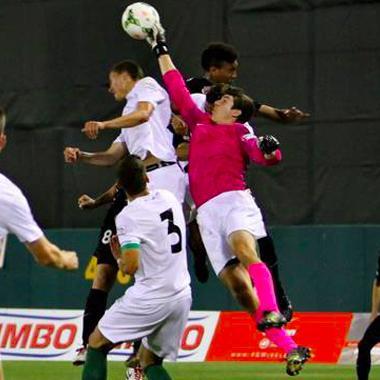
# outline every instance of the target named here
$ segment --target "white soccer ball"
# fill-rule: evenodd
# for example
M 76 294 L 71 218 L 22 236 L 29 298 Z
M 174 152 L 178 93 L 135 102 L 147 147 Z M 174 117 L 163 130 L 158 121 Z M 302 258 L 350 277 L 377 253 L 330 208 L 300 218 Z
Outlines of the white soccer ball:
M 137 2 L 128 6 L 125 10 L 122 16 L 122 26 L 125 32 L 131 37 L 135 39 L 142 40 L 146 38 L 151 30 L 154 24 L 159 21 L 159 15 L 155 8 L 147 3 L 141 2 Z

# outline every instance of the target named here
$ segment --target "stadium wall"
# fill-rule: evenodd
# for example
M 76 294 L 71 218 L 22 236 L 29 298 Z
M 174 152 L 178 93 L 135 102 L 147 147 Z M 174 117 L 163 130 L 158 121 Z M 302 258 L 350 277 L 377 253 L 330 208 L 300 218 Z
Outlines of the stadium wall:
M 257 100 L 280 107 L 295 105 L 313 115 L 306 123 L 278 126 L 261 119 L 256 120 L 258 134 L 271 133 L 279 138 L 284 155 L 283 164 L 269 169 L 253 167 L 249 170 L 248 180 L 272 225 L 380 223 L 380 153 L 379 147 L 380 97 L 380 1 L 359 0 L 282 0 L 150 0 L 157 8 L 166 27 L 170 47 L 177 65 L 187 77 L 201 75 L 200 54 L 210 41 L 222 40 L 234 44 L 240 51 L 240 72 L 237 83 Z M 15 180 L 29 197 L 38 220 L 47 228 L 98 227 L 103 212 L 77 213 L 76 200 L 81 193 L 99 194 L 113 182 L 113 170 L 79 166 L 73 169 L 63 163 L 62 150 L 67 145 L 77 146 L 90 151 L 106 148 L 114 136 L 105 132 L 96 142 L 86 140 L 79 131 L 86 120 L 103 120 L 117 115 L 121 109 L 107 91 L 107 72 L 112 64 L 126 58 L 138 60 L 147 73 L 158 78 L 157 64 L 145 43 L 127 38 L 120 25 L 120 16 L 126 5 L 132 2 L 123 0 L 2 0 L 0 8 L 0 45 L 4 53 L 0 62 L 0 102 L 8 112 L 8 147 L 1 156 L 1 171 Z
M 364 312 L 370 310 L 370 291 L 376 266 L 379 246 L 380 225 L 359 226 L 322 226 L 272 227 L 271 231 L 278 249 L 281 275 L 296 310 L 305 311 Z M 66 273 L 45 268 L 38 267 L 22 245 L 11 235 L 8 243 L 4 266 L 0 271 L 0 307 L 69 309 L 82 308 L 94 274 L 95 262 L 90 260 L 97 240 L 97 229 L 69 229 L 67 230 L 47 230 L 47 235 L 60 246 L 77 250 L 80 260 L 80 268 L 78 272 Z M 238 306 L 216 278 L 212 276 L 209 282 L 203 285 L 194 280 L 192 284 L 194 297 L 193 310 L 239 310 Z M 122 276 L 119 272 L 117 284 L 111 294 L 110 303 L 123 293 L 130 280 L 128 276 Z

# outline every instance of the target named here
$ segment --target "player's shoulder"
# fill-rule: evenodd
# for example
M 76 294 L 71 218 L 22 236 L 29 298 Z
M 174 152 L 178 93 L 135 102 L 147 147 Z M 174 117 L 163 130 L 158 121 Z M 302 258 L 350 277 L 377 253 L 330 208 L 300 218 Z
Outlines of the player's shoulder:
M 6 197 L 17 205 L 20 202 L 24 203 L 27 202 L 25 197 L 21 189 L 8 178 L 4 175 L 0 173 L 0 186 L 2 190 L 0 194 L 4 197 Z
M 138 81 L 136 86 L 139 88 L 146 89 L 154 89 L 158 90 L 162 88 L 155 78 L 148 76 L 143 78 Z

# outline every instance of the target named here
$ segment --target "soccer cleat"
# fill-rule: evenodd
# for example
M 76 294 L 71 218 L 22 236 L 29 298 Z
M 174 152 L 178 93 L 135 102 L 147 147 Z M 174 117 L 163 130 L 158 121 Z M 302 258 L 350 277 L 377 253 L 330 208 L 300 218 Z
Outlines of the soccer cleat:
M 84 364 L 86 360 L 87 348 L 83 346 L 76 350 L 76 353 L 72 363 L 75 366 L 79 366 Z
M 263 317 L 260 322 L 258 322 L 257 326 L 258 330 L 263 332 L 268 329 L 271 328 L 280 328 L 286 324 L 287 322 L 285 318 L 280 312 L 272 311 L 264 311 L 263 313 Z
M 139 366 L 134 368 L 130 367 L 126 368 L 125 380 L 143 380 L 144 378 L 143 371 L 141 367 Z
M 287 322 L 290 322 L 293 316 L 293 308 L 291 303 L 288 297 L 284 294 L 283 295 L 278 301 L 278 306 L 281 313 L 285 318 Z
M 126 368 L 125 380 L 143 380 L 144 378 L 143 370 L 137 357 L 133 355 L 125 362 Z
M 298 346 L 297 348 L 293 350 L 287 355 L 286 360 L 287 361 L 286 372 L 289 376 L 295 376 L 299 374 L 299 373 L 302 369 L 304 364 L 311 356 L 311 352 L 310 348 L 305 347 L 301 346 Z

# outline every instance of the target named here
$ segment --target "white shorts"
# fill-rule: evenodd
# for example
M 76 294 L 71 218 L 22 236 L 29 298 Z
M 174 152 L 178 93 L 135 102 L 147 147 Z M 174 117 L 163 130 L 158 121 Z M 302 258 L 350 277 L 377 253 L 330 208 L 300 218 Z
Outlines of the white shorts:
M 185 180 L 185 174 L 177 163 L 172 165 L 163 167 L 151 171 L 147 173 L 149 179 L 148 188 L 152 190 L 157 189 L 164 189 L 169 191 L 176 196 L 176 197 L 181 204 L 184 202 L 186 185 Z
M 143 346 L 148 349 L 161 358 L 166 358 L 172 360 L 176 360 L 182 334 L 187 322 L 192 300 L 190 295 L 182 298 L 163 302 L 158 304 L 143 304 L 135 299 L 129 298 L 126 293 L 124 296 L 118 299 L 104 315 L 99 322 L 98 327 L 103 336 L 113 343 L 126 342 L 142 339 Z
M 256 203 L 249 190 L 243 191 L 232 191 L 223 193 L 208 201 L 198 208 L 197 220 L 200 228 L 200 232 L 208 254 L 209 259 L 217 276 L 229 261 L 235 257 L 228 243 L 228 238 L 231 233 L 236 231 L 243 230 L 250 232 L 256 240 L 267 235 L 261 212 Z

